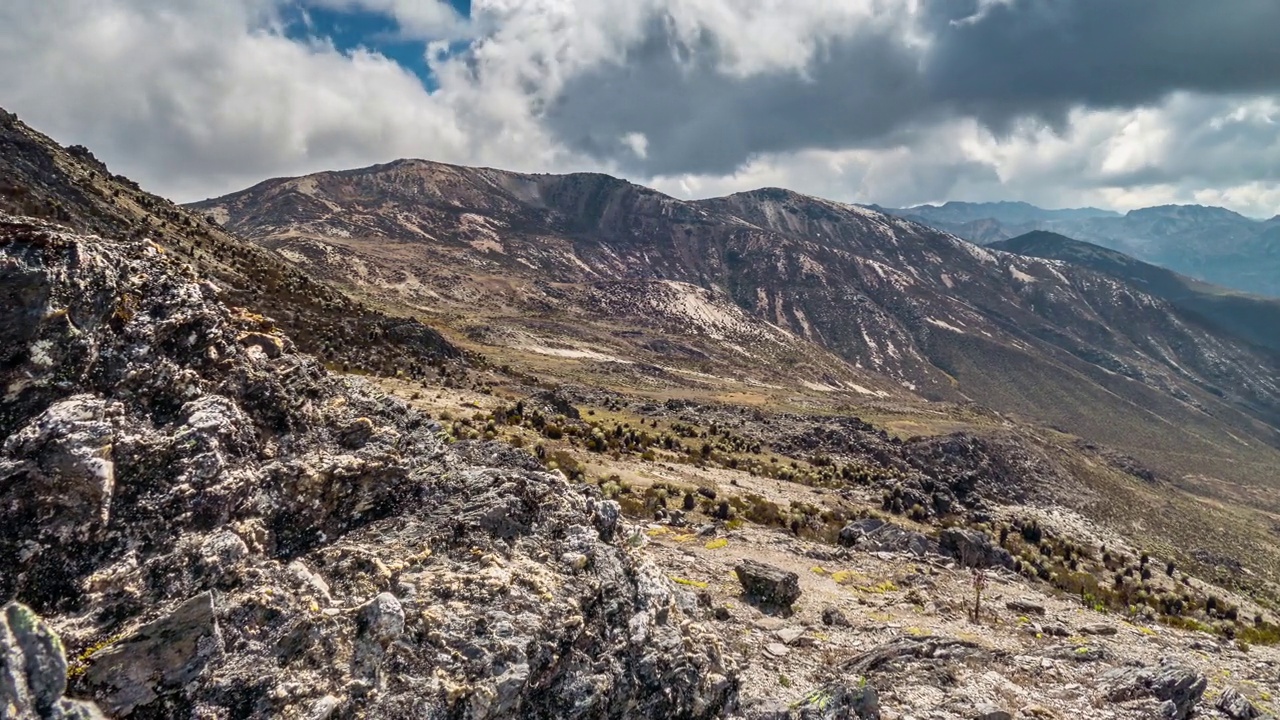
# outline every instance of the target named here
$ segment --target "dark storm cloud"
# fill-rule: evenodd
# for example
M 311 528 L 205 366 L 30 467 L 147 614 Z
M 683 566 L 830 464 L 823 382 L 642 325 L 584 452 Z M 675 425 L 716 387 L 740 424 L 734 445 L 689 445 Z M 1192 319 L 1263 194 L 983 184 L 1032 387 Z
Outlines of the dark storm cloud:
M 917 57 L 898 36 L 862 34 L 820 50 L 821 59 L 810 67 L 807 78 L 787 70 L 730 80 L 716 66 L 716 40 L 705 34 L 693 48 L 673 40 L 665 24 L 654 22 L 645 42 L 628 52 L 625 64 L 601 66 L 572 80 L 547 114 L 553 130 L 565 143 L 599 157 L 616 157 L 625 163 L 631 153 L 618 139 L 628 132 L 642 132 L 650 143 L 643 171 L 658 174 L 692 171 L 728 173 L 753 153 L 790 150 L 799 147 L 836 148 L 853 141 L 867 143 L 902 129 L 904 118 L 923 118 L 930 110 L 916 74 Z
M 1234 0 L 1224 3 L 1189 0 L 1016 0 L 980 4 L 973 0 L 930 0 L 916 22 L 930 41 L 926 49 L 908 42 L 902 26 L 872 24 L 819 46 L 804 73 L 780 70 L 737 77 L 723 72 L 715 28 L 707 28 L 696 43 L 681 43 L 668 22 L 654 21 L 643 41 L 630 48 L 624 62 L 596 67 L 571 79 L 545 117 L 556 137 L 572 148 L 621 163 L 638 173 L 728 173 L 756 154 L 814 148 L 868 147 L 895 141 L 900 134 L 947 117 L 972 116 L 999 133 L 1016 119 L 1032 115 L 1060 126 L 1071 108 L 1123 108 L 1153 103 L 1180 89 L 1212 94 L 1280 90 L 1280 0 Z M 632 153 L 618 138 L 632 132 L 643 133 L 649 141 L 645 158 Z

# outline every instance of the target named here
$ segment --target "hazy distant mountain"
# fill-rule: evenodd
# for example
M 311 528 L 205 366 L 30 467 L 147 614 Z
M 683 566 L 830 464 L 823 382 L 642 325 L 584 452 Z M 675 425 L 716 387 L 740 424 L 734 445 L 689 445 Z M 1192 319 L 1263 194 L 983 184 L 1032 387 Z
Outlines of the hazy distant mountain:
M 1163 299 L 1193 316 L 1225 329 L 1258 346 L 1280 351 L 1280 300 L 1242 293 L 1206 283 L 1136 259 L 1120 252 L 1046 231 L 1033 231 L 1015 238 L 991 243 L 988 247 L 1028 256 L 1059 260 L 1086 267 L 1114 277 Z
M 910 215 L 926 220 L 944 222 L 965 223 L 990 219 L 1009 224 L 1054 220 L 1076 220 L 1100 217 L 1119 217 L 1120 213 L 1091 207 L 1068 209 L 1046 209 L 1024 202 L 1003 202 L 976 203 L 952 201 L 939 205 L 923 205 L 889 211 L 893 214 Z
M 1034 230 L 1050 231 L 1110 248 L 1195 278 L 1234 289 L 1280 297 L 1280 219 L 1257 221 L 1223 208 L 1192 205 L 1167 205 L 1133 210 L 1124 215 L 1088 208 L 1076 210 L 1046 210 L 1022 203 L 959 203 L 884 210 L 892 214 L 921 222 L 981 244 L 1012 238 Z

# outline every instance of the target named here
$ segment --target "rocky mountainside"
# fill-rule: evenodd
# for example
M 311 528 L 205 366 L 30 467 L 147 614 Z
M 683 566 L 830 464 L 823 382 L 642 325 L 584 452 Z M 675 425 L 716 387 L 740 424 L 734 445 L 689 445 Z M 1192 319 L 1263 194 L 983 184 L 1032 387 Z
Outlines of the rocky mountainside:
M 1215 327 L 1225 329 L 1255 345 L 1280 353 L 1280 299 L 1246 294 L 1207 284 L 1106 248 L 1045 231 L 1035 231 L 1017 237 L 988 244 L 989 248 L 1072 263 L 1106 274 L 1170 302 L 1174 306 Z
M 563 395 L 545 393 L 506 407 L 490 396 L 471 419 L 504 430 L 490 441 L 466 438 L 468 424 L 447 428 L 368 381 L 330 373 L 278 331 L 221 304 L 218 290 L 152 244 L 78 235 L 42 221 L 0 215 L 0 271 L 4 388 L 0 454 L 0 535 L 0 599 L 11 600 L 0 619 L 0 709 L 13 718 L 739 718 L 750 720 L 1013 717 L 1057 717 L 1049 707 L 1106 718 L 1257 718 L 1272 705 L 1266 686 L 1280 670 L 1275 648 L 1244 644 L 1280 634 L 1264 607 L 1167 565 L 1168 578 L 1149 572 L 1157 560 L 1065 509 L 1088 495 L 1095 479 L 1138 489 L 1145 480 L 1098 466 L 1111 462 L 1068 449 L 1048 453 L 1034 436 L 924 438 L 902 442 L 856 419 L 773 414 L 734 408 L 602 398 L 620 420 L 633 410 L 687 439 L 660 444 L 665 480 L 623 489 L 621 477 L 598 485 L 565 479 L 582 447 L 622 460 L 645 446 L 645 435 L 604 430 Z M 794 458 L 788 468 L 749 467 L 762 448 Z M 525 432 L 542 438 L 533 456 L 516 448 Z M 1096 583 L 1114 569 L 1127 572 L 1109 590 Z M 973 582 L 986 600 L 969 608 Z M 1128 606 L 1126 623 L 1106 612 Z
M 623 533 L 616 503 L 595 499 L 509 446 L 469 443 L 445 448 L 428 419 L 359 380 L 330 375 L 315 359 L 296 353 L 289 338 L 223 306 L 216 290 L 150 244 L 73 235 L 55 226 L 0 215 L 0 281 L 3 342 L 0 471 L 0 598 L 17 599 L 59 620 L 63 639 L 83 650 L 71 668 L 71 693 L 93 697 L 112 717 L 346 717 L 357 703 L 362 717 L 714 717 L 736 697 L 735 670 L 682 611 L 672 582 L 619 548 Z
M 389 315 L 352 298 L 327 283 L 319 282 L 278 256 L 231 235 L 168 200 L 145 192 L 126 177 L 113 174 L 83 146 L 64 148 L 0 108 L 0 212 L 50 219 L 73 229 L 119 239 L 147 239 L 168 252 L 190 262 L 196 270 L 220 288 L 228 302 L 269 317 L 286 329 L 302 349 L 318 356 L 331 365 L 392 374 L 396 372 L 419 376 L 436 374 L 460 353 L 435 331 L 410 317 Z
M 1142 208 L 1120 215 L 1103 211 L 1077 210 L 1046 210 L 1019 203 L 947 203 L 943 205 L 885 210 L 892 214 L 917 221 L 982 244 L 1005 240 L 1036 230 L 1050 231 L 1103 246 L 1197 279 L 1241 291 L 1280 298 L 1280 225 L 1275 218 L 1265 221 L 1254 220 L 1223 208 L 1191 205 Z
M 991 252 L 878 213 L 773 191 L 687 204 L 602 176 L 523 176 L 403 162 L 386 168 L 405 199 L 366 201 L 350 188 L 385 182 L 353 172 L 341 185 L 268 183 L 289 213 L 266 210 L 256 222 L 281 222 L 258 250 L 216 228 L 188 237 L 165 220 L 169 206 L 117 204 L 84 158 L 12 123 L 6 203 L 65 222 L 0 214 L 0 683 L 0 718 L 715 718 L 750 720 L 1271 718 L 1280 670 L 1280 557 L 1273 489 L 1206 476 L 1191 484 L 1188 459 L 1171 452 L 1157 469 L 1112 447 L 944 398 L 975 382 L 972 373 L 930 384 L 945 350 L 972 334 L 1030 357 L 1053 358 L 1057 345 L 1019 327 L 1055 320 L 1043 311 L 1086 300 L 1099 323 L 1131 299 L 1134 322 L 1156 322 L 1161 301 L 1111 279 L 1061 263 Z M 431 316 L 474 353 L 463 384 L 445 357 L 445 376 L 371 362 L 354 375 L 307 353 L 266 311 L 284 313 L 321 354 L 381 321 Z M 1234 421 L 1166 412 L 1172 420 L 1137 439 L 1196 451 Z M 1247 471 L 1274 465 L 1245 424 L 1219 452 Z M 273 267 L 329 303 L 235 285 Z M 405 344 L 371 336 L 344 356 L 407 352 Z M 1244 351 L 1205 329 L 1188 339 Z M 1081 332 L 1080 316 L 1061 310 L 1063 332 Z M 1157 402 L 1173 391 L 1133 379 Z M 220 261 L 220 242 L 253 262 Z M 316 214 L 305 230 L 290 224 L 291 212 Z M 1207 408 L 1221 414 L 1243 401 L 1235 395 Z
M 1238 449 L 1257 463 L 1231 480 L 1275 485 L 1280 479 L 1267 467 L 1280 443 L 1277 357 L 1212 326 L 1185 322 L 1161 298 L 1106 275 L 1055 261 L 989 251 L 933 229 L 870 210 L 773 189 L 697 202 L 685 202 L 602 175 L 528 175 L 404 160 L 370 168 L 271 181 L 194 207 L 230 230 L 256 240 L 304 267 L 390 304 L 403 304 L 486 343 L 623 363 L 672 365 L 702 355 L 715 361 L 684 366 L 706 374 L 744 376 L 764 384 L 797 383 L 866 395 L 976 403 L 1120 447 L 1154 464 L 1168 460 L 1167 448 L 1191 457 L 1182 470 L 1216 476 Z

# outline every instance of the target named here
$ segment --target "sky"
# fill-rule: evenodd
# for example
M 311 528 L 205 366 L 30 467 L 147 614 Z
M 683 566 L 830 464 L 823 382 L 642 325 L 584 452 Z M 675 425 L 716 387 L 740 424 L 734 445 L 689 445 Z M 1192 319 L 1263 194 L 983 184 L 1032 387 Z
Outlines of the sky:
M 111 167 L 161 194 L 184 202 L 234 192 L 267 178 L 362 166 L 407 157 L 532 172 L 604 171 L 688 199 L 775 185 L 836 200 L 901 206 L 949 200 L 1022 200 L 1048 207 L 1095 206 L 1122 210 L 1170 202 L 1221 205 L 1257 218 L 1280 214 L 1280 4 L 1271 0 L 887 0 L 119 0 L 5 0 L 0 5 L 0 105 L 61 142 L 85 144 Z

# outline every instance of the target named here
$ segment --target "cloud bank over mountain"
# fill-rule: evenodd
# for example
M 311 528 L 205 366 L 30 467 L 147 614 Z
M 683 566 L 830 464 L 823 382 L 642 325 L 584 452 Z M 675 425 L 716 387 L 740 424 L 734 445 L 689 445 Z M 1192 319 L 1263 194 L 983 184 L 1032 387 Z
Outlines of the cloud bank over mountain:
M 0 100 L 62 141 L 90 144 L 115 169 L 182 200 L 226 192 L 270 176 L 368 164 L 406 156 L 538 171 L 597 170 L 620 174 L 688 198 L 775 184 L 842 200 L 904 205 L 948 199 L 1021 199 L 1048 206 L 1095 205 L 1120 208 L 1167 202 L 1218 203 L 1257 217 L 1280 213 L 1280 49 L 1270 34 L 1280 23 L 1280 5 L 1271 0 L 1239 0 L 1228 13 L 1192 0 L 1152 3 L 1139 0 L 628 0 L 481 0 L 447 3 L 437 0 L 176 0 L 163 6 L 144 0 L 15 0 L 0 6 Z

